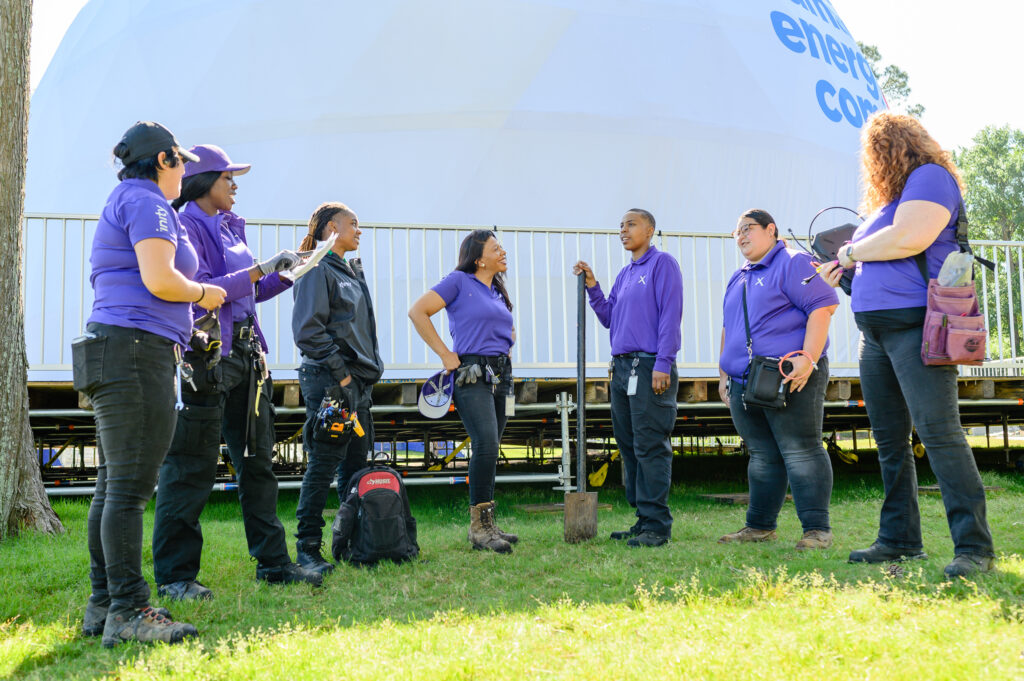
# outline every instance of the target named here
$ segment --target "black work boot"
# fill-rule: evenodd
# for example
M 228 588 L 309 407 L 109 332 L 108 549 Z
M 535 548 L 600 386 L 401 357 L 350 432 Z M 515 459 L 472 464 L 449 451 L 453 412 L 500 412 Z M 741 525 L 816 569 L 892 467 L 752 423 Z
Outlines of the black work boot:
M 176 622 L 151 607 L 119 613 L 108 612 L 101 644 L 109 649 L 124 641 L 180 643 L 187 637 L 196 636 L 198 631 L 192 624 Z
M 173 600 L 209 600 L 213 599 L 214 595 L 212 591 L 204 585 L 195 580 L 184 580 L 158 586 L 157 592 L 158 596 L 169 598 Z
M 658 534 L 654 532 L 645 530 L 638 535 L 628 540 L 626 545 L 632 548 L 648 547 L 649 548 L 664 546 L 670 540 L 667 536 Z
M 610 534 L 610 538 L 614 540 L 627 540 L 642 533 L 642 520 L 638 519 L 635 524 L 626 530 L 618 531 L 614 531 Z
M 303 567 L 295 563 L 289 562 L 282 565 L 274 566 L 266 566 L 258 563 L 256 574 L 256 579 L 272 584 L 282 584 L 307 583 L 317 587 L 322 585 L 323 578 L 320 573 Z
M 852 563 L 862 562 L 867 563 L 900 562 L 907 560 L 918 559 L 924 560 L 928 558 L 927 554 L 918 549 L 904 549 L 888 546 L 876 540 L 869 548 L 851 551 L 847 562 Z
M 320 574 L 327 574 L 331 572 L 335 569 L 334 565 L 323 558 L 321 551 L 323 544 L 322 540 L 314 539 L 299 539 L 296 543 L 296 562 L 302 567 Z
M 957 577 L 966 578 L 979 573 L 983 573 L 991 571 L 994 565 L 994 559 L 989 556 L 963 553 L 956 555 L 952 562 L 944 568 L 944 574 L 948 580 Z

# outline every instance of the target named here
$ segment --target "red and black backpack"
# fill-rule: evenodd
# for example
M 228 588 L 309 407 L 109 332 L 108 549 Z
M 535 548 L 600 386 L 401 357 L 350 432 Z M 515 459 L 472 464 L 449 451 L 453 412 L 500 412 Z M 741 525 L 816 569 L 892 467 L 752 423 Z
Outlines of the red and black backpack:
M 337 561 L 344 560 L 357 565 L 373 565 L 382 560 L 390 560 L 397 563 L 412 559 L 419 554 L 415 519 L 411 516 L 410 505 L 404 484 L 396 471 L 384 466 L 372 466 L 360 470 L 351 477 L 348 491 L 332 525 L 332 554 Z

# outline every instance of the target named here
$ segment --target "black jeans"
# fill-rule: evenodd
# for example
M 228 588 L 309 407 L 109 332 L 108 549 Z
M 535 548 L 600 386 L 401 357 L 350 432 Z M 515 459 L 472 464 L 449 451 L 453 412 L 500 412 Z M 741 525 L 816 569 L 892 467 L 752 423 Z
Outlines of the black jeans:
M 985 493 L 973 454 L 961 426 L 958 407 L 957 370 L 952 366 L 925 366 L 920 357 L 922 326 L 908 329 L 863 328 L 859 349 L 861 385 L 872 430 L 877 444 L 885 495 L 880 517 L 878 541 L 888 546 L 916 551 L 923 547 L 920 520 L 916 471 L 910 440 L 912 427 L 916 427 L 939 485 L 956 553 L 994 556 L 993 542 L 987 522 Z
M 828 360 L 823 356 L 802 391 L 788 393 L 786 407 L 778 410 L 743 405 L 742 399 L 743 385 L 730 380 L 730 410 L 735 428 L 745 442 L 750 453 L 748 468 L 750 499 L 745 524 L 755 529 L 774 530 L 785 498 L 787 486 L 791 487 L 797 514 L 804 532 L 812 530 L 830 530 L 829 506 L 833 482 L 833 472 L 830 460 L 822 444 L 823 403 L 829 375 Z
M 353 375 L 352 386 L 359 401 L 357 414 L 365 436 L 352 438 L 343 445 L 318 441 L 313 438 L 315 419 L 326 389 L 337 385 L 328 368 L 313 364 L 302 364 L 299 369 L 300 388 L 306 408 L 306 420 L 303 430 L 303 444 L 308 456 L 307 465 L 302 482 L 296 515 L 298 521 L 296 535 L 299 540 L 322 540 L 323 514 L 332 481 L 337 477 L 339 497 L 343 499 L 349 478 L 367 465 L 367 455 L 372 449 L 374 441 L 374 429 L 370 409 L 372 405 L 372 384 L 364 383 Z
M 91 323 L 86 330 L 106 339 L 88 349 L 90 384 L 84 391 L 94 406 L 99 464 L 95 493 L 88 513 L 88 538 L 92 600 L 99 604 L 109 601 L 111 612 L 119 613 L 146 607 L 149 603 L 150 590 L 141 572 L 143 511 L 153 492 L 159 468 L 170 444 L 176 423 L 175 397 L 174 343 L 170 339 L 138 329 Z
M 495 367 L 494 372 L 502 378 L 499 384 L 487 383 L 487 371 L 475 383 L 455 385 L 453 397 L 458 414 L 471 441 L 471 453 L 468 472 L 470 504 L 475 505 L 494 500 L 495 478 L 501 438 L 508 419 L 505 409 L 506 399 L 512 389 L 511 364 L 505 360 L 500 360 L 502 368 Z
M 627 395 L 628 383 L 635 359 L 626 355 L 613 358 L 613 374 L 610 389 L 611 415 L 614 436 L 622 458 L 624 486 L 628 503 L 635 508 L 643 530 L 667 537 L 671 535 L 672 517 L 667 503 L 671 482 L 673 452 L 670 439 L 677 413 L 678 376 L 676 366 L 671 367 L 669 388 L 660 395 L 654 393 L 652 387 L 652 375 L 655 357 L 636 357 L 637 390 L 635 395 Z
M 238 483 L 238 495 L 250 555 L 266 566 L 276 566 L 289 562 L 284 528 L 277 515 L 278 482 L 272 468 L 274 433 L 274 411 L 271 399 L 273 384 L 269 377 L 260 392 L 259 414 L 250 414 L 252 436 L 245 438 L 246 413 L 249 405 L 250 378 L 254 370 L 247 343 L 235 340 L 230 356 L 221 358 L 221 391 L 198 393 L 183 385 L 185 409 L 181 412 L 170 449 L 160 471 L 153 537 L 154 575 L 158 584 L 195 580 L 199 572 L 203 538 L 199 518 L 210 496 L 220 455 L 221 433 L 226 441 Z

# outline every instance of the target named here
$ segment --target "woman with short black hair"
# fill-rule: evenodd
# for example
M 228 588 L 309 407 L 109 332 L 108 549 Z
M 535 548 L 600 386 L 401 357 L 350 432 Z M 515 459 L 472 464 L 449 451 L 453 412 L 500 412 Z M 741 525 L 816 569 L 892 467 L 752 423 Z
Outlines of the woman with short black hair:
M 175 429 L 175 365 L 180 348 L 188 343 L 192 326 L 191 302 L 207 310 L 219 307 L 227 294 L 222 287 L 190 281 L 198 266 L 196 253 L 168 200 L 178 197 L 185 162 L 199 159 L 181 148 L 171 132 L 156 122 L 139 122 L 127 131 L 113 151 L 124 167 L 117 175 L 121 181 L 109 197 L 97 225 L 90 258 L 94 300 L 85 335 L 73 341 L 74 387 L 87 395 L 94 406 L 99 464 L 95 492 L 89 512 L 88 531 L 92 593 L 86 608 L 82 631 L 88 636 L 102 635 L 102 644 L 109 648 L 124 640 L 178 642 L 197 633 L 193 625 L 172 621 L 166 611 L 149 606 L 150 590 L 141 572 L 142 513 L 154 490 L 157 475 Z
M 461 243 L 456 269 L 417 300 L 409 311 L 409 316 L 420 336 L 440 358 L 446 372 L 455 372 L 454 403 L 473 445 L 469 466 L 470 523 L 469 540 L 474 549 L 509 553 L 519 537 L 502 531 L 496 524 L 494 494 L 496 469 L 501 439 L 509 414 L 507 403 L 514 399 L 510 353 L 515 337 L 511 300 L 504 284 L 504 276 L 508 269 L 505 251 L 491 230 L 474 230 Z M 447 311 L 454 348 L 450 351 L 429 319 L 443 308 Z
M 184 386 L 182 397 L 184 404 L 169 452 L 160 470 L 153 535 L 154 572 L 159 594 L 176 600 L 210 599 L 214 593 L 197 580 L 203 543 L 202 529 L 199 520 L 215 482 L 222 433 L 239 483 L 237 491 L 250 555 L 257 561 L 256 579 L 273 584 L 304 583 L 320 585 L 323 577 L 290 561 L 284 528 L 277 515 L 278 482 L 273 470 L 275 434 L 272 379 L 264 367 L 268 348 L 256 314 L 256 304 L 273 298 L 291 287 L 291 281 L 279 274 L 299 263 L 299 256 L 287 249 L 262 262 L 256 262 L 245 238 L 245 219 L 232 212 L 237 186 L 234 178 L 250 171 L 250 165 L 233 163 L 224 150 L 214 145 L 198 145 L 189 150 L 200 159 L 186 170 L 181 195 L 172 203 L 196 250 L 199 264 L 195 280 L 224 287 L 228 294 L 218 313 L 221 347 L 208 354 L 186 353 L 195 378 Z

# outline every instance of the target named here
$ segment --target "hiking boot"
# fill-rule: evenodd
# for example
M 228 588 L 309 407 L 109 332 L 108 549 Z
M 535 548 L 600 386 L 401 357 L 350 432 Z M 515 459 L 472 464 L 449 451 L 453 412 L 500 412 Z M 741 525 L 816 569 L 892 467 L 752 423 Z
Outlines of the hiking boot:
M 766 530 L 753 528 L 749 526 L 745 526 L 740 530 L 736 532 L 724 535 L 718 539 L 718 543 L 738 543 L 775 541 L 777 537 L 775 530 Z
M 83 617 L 82 630 L 83 635 L 87 637 L 91 637 L 102 636 L 109 608 L 109 598 L 102 604 L 96 602 L 90 597 Z M 169 611 L 164 608 L 155 608 L 154 610 L 161 615 L 169 619 L 172 619 Z
M 317 587 L 322 585 L 323 577 L 321 573 L 306 568 L 291 562 L 282 565 L 272 566 L 266 566 L 262 564 L 258 564 L 256 572 L 256 579 L 271 584 L 284 584 L 307 583 Z
M 504 540 L 510 544 L 516 544 L 519 539 L 517 535 L 510 533 L 505 532 L 498 527 L 495 519 L 494 524 L 495 530 L 500 538 Z M 496 509 L 496 502 L 492 501 L 491 503 Z
M 158 596 L 170 598 L 172 600 L 211 600 L 214 596 L 213 592 L 196 580 L 184 580 L 163 585 L 159 585 L 157 591 Z
M 849 563 L 862 562 L 866 563 L 899 562 L 916 559 L 924 560 L 929 556 L 919 549 L 904 549 L 888 546 L 876 540 L 869 548 L 851 551 L 848 558 Z
M 512 549 L 511 544 L 500 536 L 494 525 L 493 520 L 494 502 L 484 502 L 470 507 L 471 521 L 468 536 L 474 550 L 489 550 L 501 553 L 511 553 Z
M 103 632 L 102 647 L 111 648 L 124 641 L 180 643 L 187 637 L 196 636 L 198 631 L 192 624 L 174 621 L 167 616 L 148 606 L 142 609 L 127 611 L 119 614 L 108 613 Z
M 610 538 L 614 540 L 626 540 L 639 535 L 642 531 L 642 520 L 638 519 L 635 524 L 626 530 L 618 531 L 614 531 L 610 534 Z
M 952 562 L 944 568 L 944 573 L 948 580 L 957 577 L 965 578 L 975 574 L 989 572 L 994 567 L 994 561 L 993 557 L 964 553 L 955 556 Z
M 332 572 L 335 568 L 334 564 L 325 560 L 322 555 L 321 550 L 323 544 L 322 540 L 315 539 L 299 539 L 296 543 L 296 562 L 304 568 L 318 573 L 322 575 Z
M 634 548 L 647 547 L 652 548 L 664 545 L 669 541 L 669 537 L 646 530 L 640 533 L 636 536 L 631 538 L 627 541 L 627 546 Z
M 811 530 L 804 533 L 801 539 L 796 544 L 795 549 L 801 551 L 815 549 L 826 549 L 832 546 L 833 540 L 832 532 L 828 530 Z

